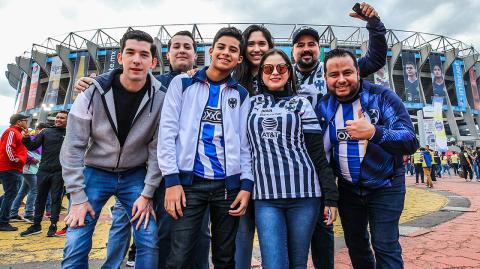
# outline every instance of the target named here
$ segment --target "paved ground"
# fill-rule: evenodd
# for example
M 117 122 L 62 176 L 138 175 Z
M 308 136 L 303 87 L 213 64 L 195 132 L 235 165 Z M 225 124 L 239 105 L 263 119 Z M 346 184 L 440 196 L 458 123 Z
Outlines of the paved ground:
M 466 182 L 458 177 L 440 178 L 435 184 L 432 191 L 444 194 L 446 194 L 450 201 L 447 208 L 439 212 L 435 213 L 433 218 L 428 216 L 417 222 L 418 226 L 424 226 L 425 230 L 421 230 L 409 236 L 405 236 L 401 238 L 401 242 L 405 264 L 405 268 L 427 268 L 431 269 L 444 268 L 480 268 L 480 234 L 478 231 L 480 223 L 480 215 L 477 210 L 480 206 L 480 183 L 474 181 L 470 182 Z M 346 248 L 336 252 L 336 264 L 335 268 L 341 269 L 346 268 L 352 268 L 347 253 Z M 408 185 L 414 186 L 414 178 L 407 178 Z M 438 220 L 447 222 L 430 227 Z
M 466 182 L 456 177 L 440 179 L 433 190 L 426 190 L 424 186 L 413 184 L 414 180 L 409 177 L 405 209 L 401 219 L 401 233 L 405 235 L 401 240 L 404 251 L 404 257 L 407 268 L 480 268 L 480 236 L 475 229 L 480 223 L 480 217 L 478 212 L 458 212 L 461 211 L 470 210 L 478 208 L 480 204 L 480 183 L 474 182 Z M 17 233 L 8 233 L 2 232 L 0 236 L 0 268 L 58 268 L 62 253 L 64 238 L 47 238 L 43 235 L 20 238 Z M 110 222 L 108 211 L 104 210 L 96 232 L 94 236 L 94 244 L 91 255 L 91 268 L 99 268 L 101 261 L 105 255 L 105 248 Z M 341 226 L 338 221 L 335 228 L 336 240 L 336 257 L 335 268 L 351 268 L 342 235 Z M 255 268 L 259 268 L 260 255 L 257 242 L 255 242 L 254 259 L 252 263 Z M 13 224 L 22 230 L 26 228 L 28 224 Z M 48 227 L 48 222 L 44 222 L 44 228 Z M 449 210 L 440 210 L 445 207 Z

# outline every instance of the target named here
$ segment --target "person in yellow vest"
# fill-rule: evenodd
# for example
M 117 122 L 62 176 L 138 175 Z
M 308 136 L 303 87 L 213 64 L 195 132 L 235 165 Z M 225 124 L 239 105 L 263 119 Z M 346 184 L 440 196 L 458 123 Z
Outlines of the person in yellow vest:
M 441 157 L 441 161 L 442 173 L 441 171 L 442 177 L 445 173 L 445 171 L 448 172 L 449 177 L 451 177 L 451 174 L 449 170 L 449 163 L 448 165 L 449 160 L 446 154 L 443 152 Z
M 457 177 L 458 173 L 458 171 L 459 159 L 458 154 L 455 152 L 454 151 L 450 159 L 450 164 L 453 169 L 454 169 L 454 173 Z
M 419 184 L 419 177 L 420 175 L 422 185 L 424 182 L 424 174 L 422 166 L 423 160 L 423 154 L 421 149 L 418 149 L 413 155 L 413 160 L 415 172 L 416 182 L 416 184 Z

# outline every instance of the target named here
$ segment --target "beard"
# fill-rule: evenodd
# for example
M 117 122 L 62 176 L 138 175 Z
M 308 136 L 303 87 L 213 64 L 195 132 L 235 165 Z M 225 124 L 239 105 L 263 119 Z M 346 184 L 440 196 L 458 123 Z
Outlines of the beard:
M 333 90 L 329 88 L 329 91 L 341 102 L 348 102 L 353 100 L 358 95 L 360 87 L 360 81 L 358 81 L 356 85 L 350 85 L 349 90 L 350 88 L 348 95 L 344 96 L 337 96 L 336 91 L 334 88 Z
M 297 65 L 302 69 L 309 70 L 313 68 L 317 64 L 318 60 L 313 57 L 313 53 L 307 52 L 306 52 L 302 54 L 298 60 Z M 307 55 L 313 58 L 308 62 L 304 61 L 302 58 L 303 56 L 307 56 Z

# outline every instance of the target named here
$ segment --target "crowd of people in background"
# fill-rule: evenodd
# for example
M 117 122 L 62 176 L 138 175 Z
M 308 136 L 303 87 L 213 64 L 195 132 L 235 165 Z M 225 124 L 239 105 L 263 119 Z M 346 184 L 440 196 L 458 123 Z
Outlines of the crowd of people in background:
M 442 152 L 431 150 L 428 144 L 424 147 L 420 147 L 413 155 L 405 155 L 403 158 L 403 162 L 406 175 L 415 176 L 416 184 L 422 183 L 422 184 L 426 183 L 427 187 L 433 187 L 433 182 L 440 178 L 444 177 L 448 174 L 449 178 L 453 175 L 458 176 L 465 179 L 465 181 L 472 181 L 475 176 L 476 182 L 480 182 L 480 147 L 473 148 L 466 146 L 461 146 L 459 151 L 452 151 Z

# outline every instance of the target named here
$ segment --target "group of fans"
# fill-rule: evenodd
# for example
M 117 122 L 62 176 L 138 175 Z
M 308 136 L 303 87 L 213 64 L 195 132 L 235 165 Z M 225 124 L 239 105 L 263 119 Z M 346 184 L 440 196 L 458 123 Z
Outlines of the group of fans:
M 64 184 L 69 198 L 68 214 L 65 219 L 67 229 L 62 268 L 88 268 L 88 255 L 92 246 L 92 235 L 102 208 L 113 195 L 116 200 L 104 268 L 119 268 L 127 250 L 132 232 L 134 240 L 135 268 L 208 268 L 210 244 L 214 268 L 250 268 L 254 234 L 257 229 L 263 268 L 306 268 L 310 248 L 315 268 L 334 268 L 333 222 L 339 212 L 353 268 L 403 268 L 398 226 L 405 200 L 405 178 L 402 156 L 413 154 L 419 146 L 410 117 L 401 100 L 392 90 L 362 79 L 385 66 L 387 52 L 386 31 L 374 8 L 363 2 L 353 17 L 367 21 L 369 45 L 365 56 L 359 59 L 348 50 L 334 49 L 326 53 L 323 65 L 319 62 L 320 36 L 314 28 L 299 27 L 292 36 L 293 64 L 286 53 L 275 48 L 270 31 L 261 25 L 250 25 L 243 33 L 233 27 L 222 28 L 217 33 L 209 50 L 211 65 L 204 68 L 192 70 L 196 57 L 196 44 L 190 32 L 182 31 L 173 35 L 167 46 L 167 56 L 172 71 L 156 77 L 149 71 L 157 65 L 156 49 L 151 36 L 142 31 L 132 30 L 124 34 L 118 59 L 122 67 L 94 78 L 83 78 L 75 85 L 80 93 L 69 112 L 58 112 L 54 127 L 43 130 L 33 139 L 26 133 L 26 115 L 12 115 L 11 126 L 1 137 L 0 174 L 5 193 L 1 208 L 0 231 L 13 231 L 17 228 L 9 224 L 11 205 L 27 161 L 27 148 L 32 151 L 42 145 L 42 157 L 37 175 L 37 194 L 33 224 L 21 236 L 38 234 L 49 190 L 52 203 L 52 216 L 48 236 L 55 235 Z M 49 164 L 48 157 L 56 155 L 55 166 Z
M 480 182 L 480 147 L 474 149 L 464 146 L 460 147 L 460 152 L 440 152 L 431 150 L 427 144 L 425 147 L 420 147 L 413 155 L 409 156 L 405 155 L 403 160 L 406 174 L 415 175 L 417 185 L 421 179 L 421 183 L 425 183 L 425 176 L 427 187 L 433 187 L 433 182 L 437 177 L 442 178 L 447 172 L 450 177 L 451 175 L 450 169 L 452 168 L 455 175 L 462 177 L 467 181 L 472 181 L 474 174 L 477 181 Z

